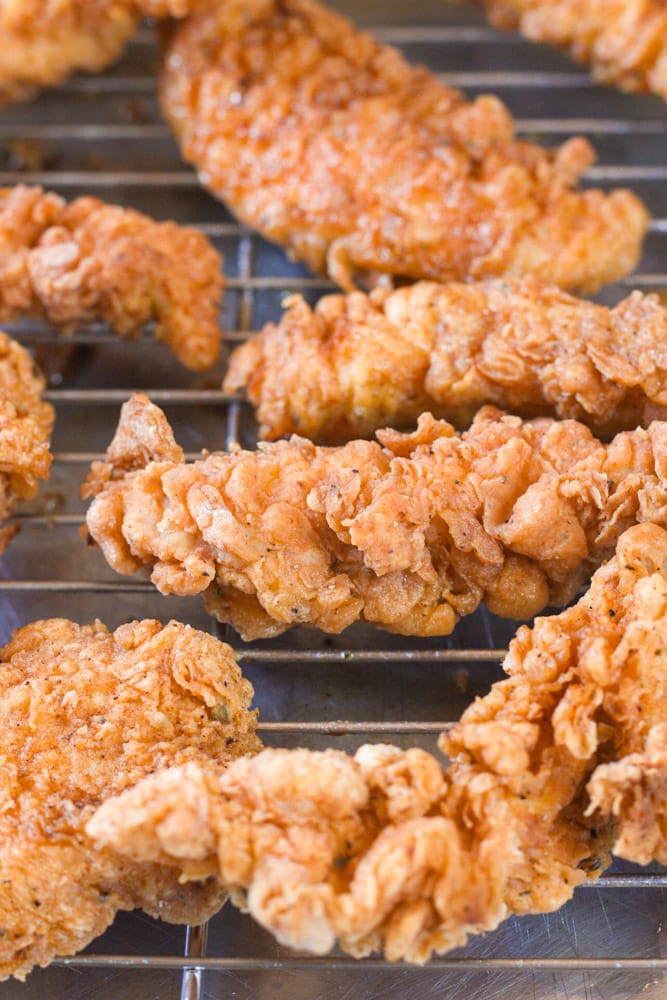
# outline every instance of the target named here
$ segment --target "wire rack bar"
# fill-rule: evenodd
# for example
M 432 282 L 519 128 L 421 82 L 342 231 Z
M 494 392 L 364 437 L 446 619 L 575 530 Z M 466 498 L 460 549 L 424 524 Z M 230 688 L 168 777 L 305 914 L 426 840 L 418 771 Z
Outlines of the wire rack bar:
M 260 722 L 256 730 L 261 733 L 299 734 L 314 733 L 325 735 L 346 735 L 358 733 L 393 734 L 439 734 L 452 728 L 453 723 L 437 722 L 382 722 L 330 721 L 316 722 L 311 720 L 295 722 Z
M 12 328 L 12 324 L 3 324 L 3 330 L 10 333 L 16 339 L 26 344 L 42 345 L 47 344 L 55 344 L 63 347 L 76 346 L 98 346 L 111 345 L 121 348 L 127 348 L 127 340 L 106 328 L 97 329 L 93 327 L 89 330 L 71 334 L 64 334 L 52 328 L 39 327 L 31 328 L 23 327 L 19 329 Z M 249 331 L 225 330 L 223 334 L 224 342 L 228 345 L 241 342 L 249 336 Z M 154 342 L 151 331 L 147 328 L 135 341 L 145 346 L 153 346 Z
M 147 581 L 108 582 L 104 581 L 48 580 L 5 580 L 0 580 L 0 592 L 9 593 L 41 592 L 50 593 L 133 593 L 143 594 L 155 592 L 155 588 Z
M 461 43 L 470 42 L 494 45 L 517 45 L 517 36 L 510 32 L 500 32 L 487 25 L 472 26 L 460 25 L 431 25 L 425 26 L 386 25 L 375 26 L 371 29 L 374 36 L 387 44 L 399 45 L 421 43 L 427 44 L 436 43 Z M 154 33 L 149 27 L 138 31 L 128 45 L 130 49 L 154 45 Z
M 573 956 L 566 958 L 438 958 L 430 960 L 428 968 L 436 970 L 497 971 L 510 971 L 527 970 L 560 972 L 571 969 L 578 971 L 667 971 L 667 958 L 589 958 Z M 313 956 L 304 958 L 282 959 L 208 957 L 197 960 L 197 967 L 203 970 L 221 971 L 305 970 L 320 967 L 330 970 L 390 972 L 399 968 L 404 972 L 424 973 L 423 967 L 401 963 L 389 963 L 379 958 L 358 959 L 345 957 L 325 958 Z M 172 956 L 100 955 L 82 955 L 69 958 L 56 959 L 53 964 L 57 966 L 100 968 L 130 966 L 134 968 L 179 969 L 190 967 L 192 960 L 188 957 Z
M 305 650 L 301 649 L 281 650 L 236 649 L 237 657 L 241 663 L 258 663 L 267 662 L 279 664 L 286 662 L 308 662 L 331 663 L 335 662 L 380 663 L 396 658 L 414 663 L 457 662 L 469 661 L 480 662 L 496 662 L 506 656 L 508 650 L 487 648 L 461 649 L 438 648 L 429 650 L 419 649 L 376 650 L 343 649 L 339 650 Z
M 429 28 L 404 26 L 373 28 L 373 35 L 385 43 L 395 45 L 421 43 L 463 43 L 467 42 L 495 44 L 498 39 L 505 43 L 517 43 L 510 33 L 501 35 L 487 26 L 433 26 Z
M 202 977 L 202 970 L 198 963 L 206 956 L 208 936 L 208 924 L 190 926 L 186 927 L 185 948 L 185 957 L 193 961 L 193 965 L 184 967 L 181 988 L 181 1000 L 199 1000 L 201 995 Z
M 153 401 L 173 405 L 179 404 L 183 405 L 224 404 L 240 397 L 224 393 L 220 390 L 158 389 L 86 389 L 66 390 L 57 389 L 44 392 L 44 399 L 56 404 L 111 405 L 123 404 L 134 392 L 147 392 Z
M 461 43 L 465 42 L 486 43 L 494 45 L 516 44 L 517 38 L 510 33 L 501 33 L 486 25 L 475 26 L 457 25 L 434 25 L 424 26 L 387 25 L 372 27 L 373 35 L 385 43 L 397 45 L 417 43 Z M 154 43 L 154 32 L 149 28 L 141 28 L 129 42 L 129 49 L 150 46 Z
M 282 290 L 291 292 L 304 290 L 327 291 L 340 291 L 333 283 L 323 278 L 311 278 L 299 276 L 272 277 L 268 276 L 256 276 L 246 282 L 236 278 L 228 278 L 227 285 L 229 289 L 247 290 Z M 663 285 L 667 283 L 667 272 L 640 273 L 640 272 L 619 280 L 616 285 L 624 287 Z
M 95 461 L 100 461 L 105 459 L 105 452 L 54 452 L 54 462 L 66 464 L 89 464 Z M 22 514 L 16 517 L 20 520 L 24 519 L 34 524 L 39 524 L 45 519 L 40 515 Z M 194 461 L 199 459 L 203 456 L 201 452 L 186 452 L 185 457 L 186 461 Z M 45 520 L 50 524 L 54 522 L 48 516 Z M 76 517 L 79 515 L 72 515 Z
M 0 139 L 26 139 L 92 141 L 131 141 L 144 142 L 148 140 L 173 142 L 173 135 L 168 126 L 161 124 L 119 124 L 106 126 L 93 123 L 66 123 L 56 125 L 46 122 L 30 123 L 0 123 Z M 539 132 L 558 134 L 583 133 L 601 135 L 663 135 L 664 123 L 659 120 L 637 120 L 627 119 L 609 120 L 593 118 L 566 118 L 524 117 L 515 119 L 516 133 Z
M 620 279 L 617 283 L 618 287 L 629 288 L 647 288 L 652 289 L 657 288 L 661 288 L 667 284 L 667 273 L 662 272 L 656 273 L 643 273 L 635 274 L 626 278 Z
M 372 27 L 373 34 L 387 44 L 403 44 L 423 42 L 462 42 L 467 41 L 495 43 L 509 43 L 513 41 L 511 34 L 500 34 L 489 26 L 435 25 L 429 27 L 396 25 L 385 25 Z M 150 27 L 139 29 L 129 44 L 130 49 L 154 44 L 154 33 Z
M 22 175 L 23 183 L 64 187 L 68 186 L 95 188 L 126 186 L 130 187 L 153 188 L 171 187 L 200 189 L 200 182 L 196 174 L 191 170 L 181 169 L 170 171 L 154 171 L 149 169 L 130 171 L 101 171 L 91 174 L 83 171 L 69 170 L 43 172 L 39 171 L 27 171 Z M 594 181 L 632 182 L 643 181 L 663 181 L 667 179 L 667 166 L 622 165 L 593 166 L 588 169 L 585 175 L 587 179 Z M 16 172 L 0 171 L 0 184 L 16 184 Z
M 452 71 L 433 74 L 441 81 L 451 86 L 465 88 L 482 87 L 495 90 L 500 90 L 511 87 L 558 88 L 568 89 L 575 88 L 590 90 L 597 86 L 586 72 L 552 72 L 462 71 Z M 64 82 L 60 89 L 63 94 L 126 94 L 153 95 L 155 91 L 155 80 L 149 76 L 128 76 L 119 77 L 74 77 Z

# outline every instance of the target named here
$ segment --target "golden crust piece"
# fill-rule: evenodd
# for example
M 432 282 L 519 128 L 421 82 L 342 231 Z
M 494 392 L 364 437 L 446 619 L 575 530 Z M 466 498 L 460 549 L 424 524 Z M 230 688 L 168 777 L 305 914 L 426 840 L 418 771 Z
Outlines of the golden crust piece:
M 271 324 L 233 352 L 224 386 L 229 392 L 246 386 L 249 399 L 258 409 L 262 436 L 271 439 L 293 432 L 329 444 L 354 436 L 367 436 L 383 426 L 409 426 L 426 410 L 459 426 L 468 424 L 478 407 L 489 402 L 525 417 L 548 415 L 581 420 L 602 436 L 667 417 L 667 310 L 656 297 L 636 292 L 611 310 L 527 279 L 515 281 L 441 285 L 423 282 L 391 292 L 378 289 L 369 296 L 361 292 L 323 297 L 312 310 L 298 295 L 286 300 L 287 310 L 278 325 Z
M 233 887 L 234 898 L 284 944 L 322 954 L 338 942 L 356 957 L 381 949 L 389 960 L 427 961 L 431 954 L 463 944 L 470 934 L 491 929 L 510 914 L 543 913 L 568 901 L 578 883 L 597 876 L 609 862 L 609 847 L 634 861 L 665 860 L 667 829 L 665 735 L 667 731 L 667 531 L 646 524 L 629 530 L 620 541 L 616 557 L 596 574 L 590 591 L 574 608 L 519 632 L 504 666 L 511 675 L 474 703 L 441 744 L 453 761 L 444 774 L 437 760 L 421 750 L 365 745 L 351 758 L 337 752 L 266 750 L 251 760 L 236 761 L 221 776 L 191 764 L 156 774 L 121 797 L 106 801 L 87 826 L 91 837 L 137 862 L 172 864 L 188 878 L 195 877 L 204 859 L 217 863 L 219 880 Z
M 393 275 L 440 280 L 530 273 L 560 286 L 593 290 L 635 268 L 648 217 L 640 202 L 627 191 L 574 190 L 577 177 L 592 163 L 592 149 L 582 138 L 571 140 L 553 154 L 514 138 L 511 115 L 495 97 L 484 96 L 470 104 L 426 70 L 410 67 L 397 52 L 356 31 L 349 22 L 310 0 L 216 0 L 174 29 L 165 54 L 161 86 L 163 107 L 182 144 L 185 159 L 196 163 L 202 182 L 227 203 L 237 216 L 349 290 L 355 276 Z
M 163 413 L 144 396 L 136 395 L 124 406 L 117 432 L 104 462 L 95 463 L 81 492 L 94 498 L 87 515 L 88 532 L 115 570 L 128 575 L 147 568 L 161 593 L 204 594 L 210 611 L 248 639 L 277 635 L 293 624 L 312 624 L 328 632 L 339 632 L 360 618 L 404 635 L 449 635 L 460 616 L 474 611 L 482 600 L 497 614 L 517 619 L 532 617 L 546 605 L 571 599 L 591 568 L 611 553 L 622 530 L 638 521 L 667 522 L 667 422 L 654 422 L 648 429 L 619 434 L 608 446 L 602 445 L 582 423 L 546 419 L 525 422 L 489 407 L 480 412 L 468 431 L 459 436 L 450 425 L 424 414 L 414 434 L 378 431 L 379 443 L 357 440 L 339 448 L 322 448 L 300 438 L 260 446 L 259 451 L 216 452 L 186 464 Z
M 39 316 L 69 333 L 98 319 L 107 323 L 128 340 L 137 337 L 144 325 L 154 320 L 156 339 L 166 342 L 183 364 L 194 370 L 208 369 L 218 358 L 221 337 L 218 316 L 224 289 L 223 261 L 206 237 L 196 230 L 169 222 L 158 222 L 135 211 L 85 197 L 66 203 L 61 197 L 37 187 L 0 188 L 0 322 L 26 315 Z
M 210 881 L 182 887 L 173 868 L 129 864 L 110 849 L 97 850 L 84 832 L 86 822 L 105 798 L 122 792 L 159 768 L 191 762 L 210 763 L 222 769 L 234 758 L 260 748 L 254 733 L 255 713 L 247 711 L 253 689 L 242 677 L 231 649 L 205 634 L 175 622 L 164 627 L 157 621 L 134 622 L 109 633 L 101 623 L 83 627 L 62 619 L 37 622 L 17 631 L 0 654 L 2 669 L 0 676 L 0 878 L 3 884 L 0 899 L 0 979 L 12 975 L 22 978 L 34 965 L 46 965 L 54 956 L 75 953 L 108 926 L 118 910 L 140 907 L 153 915 L 176 922 L 201 922 L 224 902 L 225 888 Z
M 663 0 L 483 0 L 494 23 L 501 27 L 518 29 L 530 39 L 567 47 L 575 59 L 592 65 L 597 80 L 619 84 L 624 89 L 635 91 L 651 91 L 667 99 L 667 9 Z
M 181 16 L 192 10 L 200 0 L 0 0 L 0 104 L 24 100 L 42 87 L 55 85 L 76 71 L 98 72 L 119 57 L 143 15 L 159 17 Z
M 39 480 L 48 478 L 51 462 L 49 442 L 54 419 L 54 409 L 41 399 L 45 386 L 44 377 L 37 371 L 29 352 L 0 330 L 0 553 L 4 550 L 11 539 L 18 530 L 18 526 L 2 526 L 18 500 L 29 499 L 37 494 Z

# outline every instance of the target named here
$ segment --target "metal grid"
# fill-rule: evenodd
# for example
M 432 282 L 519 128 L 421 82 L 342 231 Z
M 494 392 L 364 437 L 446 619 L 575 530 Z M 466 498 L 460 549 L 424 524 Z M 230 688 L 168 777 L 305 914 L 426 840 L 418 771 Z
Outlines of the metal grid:
M 84 954 L 32 974 L 26 985 L 0 985 L 0 997 L 139 998 L 283 997 L 295 998 L 441 996 L 460 998 L 518 995 L 553 1000 L 576 997 L 662 998 L 667 982 L 667 953 L 661 939 L 667 877 L 662 870 L 639 870 L 625 864 L 581 892 L 559 914 L 515 920 L 423 970 L 391 966 L 375 958 L 359 962 L 341 955 L 317 960 L 286 952 L 229 906 L 205 928 L 170 929 L 139 914 L 125 915 Z M 252 446 L 255 427 L 246 405 L 218 390 L 223 366 L 199 378 L 186 373 L 146 336 L 129 348 L 104 328 L 70 338 L 67 349 L 47 329 L 25 322 L 9 330 L 34 349 L 53 376 L 49 397 L 56 406 L 55 462 L 50 486 L 20 518 L 24 529 L 0 564 L 1 641 L 16 627 L 38 617 L 65 615 L 83 621 L 99 616 L 112 627 L 131 617 L 177 617 L 203 629 L 213 627 L 198 601 L 159 597 L 148 583 L 117 578 L 76 536 L 84 515 L 77 489 L 90 461 L 101 456 L 116 423 L 118 407 L 132 388 L 143 388 L 166 409 L 188 454 L 238 441 Z M 154 57 L 149 30 L 139 35 L 123 62 L 100 78 L 76 79 L 38 101 L 0 114 L 0 184 L 41 183 L 70 197 L 87 191 L 162 216 L 197 225 L 223 250 L 230 279 L 222 318 L 232 345 L 278 313 L 281 294 L 298 289 L 312 299 L 330 288 L 238 224 L 200 189 L 161 122 L 154 97 Z M 499 675 L 499 661 L 515 626 L 482 612 L 462 622 L 450 639 L 414 641 L 356 626 L 339 638 L 296 630 L 277 640 L 242 646 L 231 632 L 221 636 L 238 647 L 245 671 L 255 685 L 262 739 L 271 744 L 352 749 L 369 738 L 434 749 L 436 735 Z M 628 183 L 645 199 L 654 216 L 640 273 L 604 293 L 613 302 L 631 286 L 667 292 L 667 110 L 661 102 L 598 88 L 563 56 L 488 29 L 476 8 L 421 0 L 365 1 L 339 0 L 333 4 L 408 53 L 472 94 L 495 89 L 514 110 L 521 134 L 551 145 L 576 132 L 590 136 L 601 156 L 588 178 L 603 187 Z

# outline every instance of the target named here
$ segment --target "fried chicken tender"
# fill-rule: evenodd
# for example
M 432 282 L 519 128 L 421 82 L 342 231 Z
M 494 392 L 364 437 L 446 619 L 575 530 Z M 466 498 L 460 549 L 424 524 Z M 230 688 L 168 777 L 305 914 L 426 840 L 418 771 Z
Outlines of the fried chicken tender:
M 196 165 L 203 183 L 243 221 L 349 291 L 356 276 L 372 281 L 381 274 L 440 280 L 530 273 L 562 287 L 593 290 L 635 268 L 648 218 L 640 202 L 629 191 L 574 190 L 577 179 L 594 159 L 590 145 L 578 137 L 552 153 L 515 139 L 511 115 L 497 99 L 487 95 L 467 104 L 459 92 L 443 85 L 427 70 L 409 66 L 398 52 L 357 31 L 349 22 L 310 0 L 216 0 L 174 28 L 166 48 L 161 82 L 162 106 L 180 141 L 185 158 Z
M 483 403 L 493 403 L 525 417 L 545 415 L 579 419 L 604 436 L 667 415 L 667 311 L 657 297 L 636 292 L 610 310 L 527 279 L 513 281 L 441 285 L 423 282 L 391 292 L 378 289 L 369 296 L 361 292 L 323 297 L 313 310 L 299 295 L 286 300 L 287 310 L 278 325 L 270 324 L 233 352 L 224 385 L 228 392 L 247 386 L 248 398 L 258 409 L 262 437 L 272 439 L 294 432 L 323 443 L 334 443 L 353 436 L 367 436 L 382 426 L 410 426 L 424 410 L 464 427 Z
M 0 699 L 0 879 L 0 979 L 13 975 L 22 979 L 32 967 L 81 949 L 111 923 L 117 911 L 138 907 L 172 922 L 204 921 L 224 902 L 225 888 L 202 875 L 201 883 L 182 886 L 173 867 L 130 864 L 111 849 L 97 850 L 85 833 L 85 825 L 105 798 L 119 794 L 158 769 L 190 762 L 209 763 L 221 769 L 238 756 L 256 751 L 255 712 L 248 711 L 253 689 L 240 673 L 232 650 L 212 637 L 176 622 L 135 621 L 109 633 L 100 622 L 83 627 L 62 619 L 35 622 L 17 631 L 1 652 Z
M 169 222 L 158 222 L 138 212 L 84 196 L 69 203 L 38 187 L 0 188 L 0 322 L 26 315 L 40 317 L 69 333 L 98 319 L 107 323 L 128 340 L 137 337 L 145 324 L 155 320 L 155 339 L 166 342 L 183 364 L 196 371 L 210 367 L 218 358 L 221 334 L 217 319 L 225 285 L 221 257 L 201 232 Z
M 24 100 L 43 87 L 57 84 L 76 71 L 98 72 L 119 57 L 143 15 L 158 17 L 181 16 L 194 9 L 199 0 L 79 0 L 0 0 L 0 104 Z
M 589 593 L 574 607 L 519 631 L 504 665 L 510 676 L 473 704 L 441 745 L 453 761 L 445 773 L 436 759 L 422 750 L 379 745 L 362 747 L 353 758 L 335 751 L 271 750 L 233 764 L 221 775 L 192 763 L 153 775 L 123 795 L 106 801 L 88 824 L 89 836 L 136 862 L 175 865 L 187 878 L 196 877 L 203 858 L 216 864 L 220 881 L 234 888 L 233 898 L 284 944 L 323 955 L 339 941 L 343 949 L 358 957 L 382 949 L 388 959 L 418 962 L 464 943 L 469 935 L 494 928 L 507 915 L 548 912 L 568 901 L 577 885 L 598 875 L 609 862 L 608 848 L 636 862 L 667 858 L 667 657 L 667 532 L 653 525 L 639 525 L 622 535 L 615 558 L 596 573 Z
M 2 525 L 11 513 L 17 501 L 31 498 L 37 494 L 39 479 L 48 479 L 51 462 L 49 443 L 54 420 L 54 409 L 41 398 L 46 384 L 43 377 L 36 368 L 30 355 L 22 346 L 0 331 L 0 552 L 4 551 L 11 539 L 19 529 L 16 525 Z
M 663 0 L 482 0 L 496 26 L 518 29 L 530 39 L 566 47 L 575 59 L 592 65 L 596 79 L 602 82 L 616 83 L 624 89 L 634 91 L 651 91 L 667 99 L 667 9 Z
M 340 448 L 321 448 L 302 438 L 261 445 L 257 451 L 214 452 L 187 464 L 162 411 L 139 393 L 123 406 L 120 422 L 104 462 L 94 462 L 81 495 L 94 498 L 87 513 L 87 536 L 99 545 L 108 563 L 120 574 L 147 571 L 162 594 L 203 594 L 210 612 L 248 639 L 277 635 L 292 625 L 309 624 L 336 634 L 360 618 L 402 635 L 449 635 L 460 616 L 473 612 L 483 599 L 494 613 L 516 619 L 532 617 L 549 603 L 564 603 L 572 598 L 590 571 L 611 554 L 622 531 L 639 520 L 667 524 L 667 421 L 616 436 L 609 445 L 601 444 L 583 424 L 542 418 L 528 423 L 490 407 L 482 409 L 467 432 L 457 436 L 452 426 L 423 414 L 413 435 L 380 430 L 377 442 L 355 440 Z

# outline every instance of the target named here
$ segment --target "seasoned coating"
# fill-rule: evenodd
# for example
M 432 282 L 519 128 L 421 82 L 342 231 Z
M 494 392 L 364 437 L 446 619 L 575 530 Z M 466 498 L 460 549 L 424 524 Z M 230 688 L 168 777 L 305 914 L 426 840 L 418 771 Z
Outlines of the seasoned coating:
M 483 96 L 470 104 L 424 69 L 410 67 L 396 50 L 383 46 L 313 0 L 212 0 L 203 10 L 174 27 L 165 52 L 161 82 L 162 106 L 181 143 L 185 158 L 197 165 L 202 183 L 223 200 L 240 219 L 349 291 L 356 277 L 372 282 L 381 275 L 440 280 L 530 273 L 562 287 L 592 290 L 635 269 L 648 216 L 639 201 L 628 191 L 575 190 L 576 180 L 591 164 L 594 154 L 585 139 L 573 139 L 553 153 L 516 140 L 509 111 L 494 97 Z
M 566 47 L 575 59 L 592 65 L 596 79 L 602 82 L 616 83 L 624 89 L 634 91 L 651 91 L 667 99 L 667 8 L 663 0 L 483 0 L 496 26 L 518 29 L 530 39 Z
M 510 676 L 473 704 L 441 745 L 453 762 L 444 774 L 437 760 L 420 749 L 403 750 L 383 745 L 362 747 L 352 759 L 337 751 L 266 750 L 253 759 L 236 762 L 221 776 L 194 764 L 157 773 L 122 796 L 106 801 L 87 826 L 90 836 L 137 862 L 173 864 L 188 878 L 196 875 L 203 858 L 217 864 L 218 878 L 235 889 L 233 897 L 284 944 L 323 955 L 337 943 L 356 957 L 381 949 L 388 959 L 420 962 L 464 943 L 469 935 L 493 928 L 508 915 L 549 912 L 568 900 L 579 883 L 597 876 L 609 862 L 608 847 L 635 862 L 666 858 L 667 820 L 665 739 L 667 724 L 667 532 L 650 524 L 631 528 L 620 540 L 616 558 L 597 572 L 590 591 L 573 609 L 520 630 L 504 665 Z
M 367 436 L 382 426 L 410 427 L 424 410 L 464 427 L 482 404 L 492 403 L 525 417 L 548 415 L 581 420 L 603 436 L 667 417 L 667 311 L 657 297 L 636 292 L 610 310 L 527 279 L 513 281 L 440 285 L 424 281 L 392 292 L 378 289 L 369 296 L 361 292 L 323 297 L 313 310 L 299 295 L 286 300 L 287 309 L 278 325 L 270 324 L 233 352 L 224 386 L 229 392 L 246 386 L 249 399 L 258 410 L 261 436 L 271 439 L 293 432 L 323 443 L 336 443 L 354 436 Z
M 441 749 L 465 768 L 456 773 L 465 785 L 487 766 L 504 774 L 530 773 L 531 780 L 540 746 L 550 739 L 559 753 L 550 762 L 553 769 L 571 774 L 588 759 L 585 815 L 599 833 L 606 826 L 614 853 L 636 863 L 667 862 L 667 684 L 667 531 L 657 525 L 644 523 L 628 529 L 620 538 L 614 556 L 595 573 L 589 590 L 576 605 L 555 616 L 538 619 L 532 629 L 522 625 L 502 666 L 511 677 L 495 685 L 489 695 L 472 703 L 450 735 L 441 737 Z M 550 729 L 533 725 L 546 708 Z M 518 886 L 518 896 L 530 885 Z
M 55 85 L 76 71 L 98 72 L 119 57 L 143 15 L 156 17 L 181 16 L 194 9 L 199 0 L 73 0 L 0 0 L 0 105 L 26 99 L 42 87 Z
M 255 713 L 247 711 L 253 689 L 242 677 L 231 649 L 204 633 L 174 622 L 164 627 L 157 621 L 131 622 L 110 634 L 100 622 L 83 627 L 62 619 L 35 622 L 17 631 L 8 645 L 0 651 L 0 760 L 2 764 L 0 786 L 0 927 L 0 979 L 12 975 L 22 978 L 34 965 L 46 965 L 53 957 L 77 952 L 111 923 L 117 911 L 138 907 L 172 922 L 199 922 L 212 914 L 225 899 L 225 887 L 208 879 L 202 867 L 200 884 L 180 885 L 173 867 L 134 865 L 108 849 L 98 850 L 85 834 L 85 824 L 106 797 L 119 794 L 158 769 L 194 761 L 224 768 L 232 759 L 260 748 L 254 733 Z
M 136 395 L 124 406 L 118 430 L 103 462 L 95 462 L 81 492 L 94 499 L 87 514 L 87 530 L 113 568 L 124 575 L 146 569 L 161 593 L 204 594 L 209 610 L 248 639 L 277 635 L 293 624 L 312 624 L 327 632 L 339 632 L 360 618 L 404 635 L 449 635 L 460 616 L 474 611 L 483 599 L 494 613 L 516 619 L 530 618 L 548 604 L 570 600 L 590 570 L 611 554 L 621 531 L 640 520 L 667 524 L 667 421 L 619 435 L 606 447 L 581 423 L 543 418 L 525 423 L 490 407 L 481 410 L 468 431 L 458 436 L 450 425 L 424 414 L 414 434 L 380 430 L 377 442 L 357 440 L 339 448 L 321 448 L 301 438 L 261 445 L 258 451 L 215 452 L 186 464 L 163 413 L 144 396 Z
M 217 320 L 224 290 L 222 259 L 205 236 L 195 230 L 168 222 L 158 222 L 138 212 L 84 196 L 70 203 L 37 187 L 0 188 L 0 322 L 26 315 L 37 316 L 69 333 L 97 320 L 105 321 L 122 336 L 133 340 L 147 323 L 155 321 L 155 339 L 166 342 L 182 363 L 195 371 L 214 365 L 219 353 L 221 333 Z
M 36 368 L 29 353 L 0 330 L 0 553 L 4 550 L 18 530 L 18 525 L 3 526 L 3 522 L 9 517 L 17 501 L 34 497 L 37 492 L 39 479 L 48 479 L 51 462 L 49 442 L 54 419 L 53 408 L 41 399 L 45 384 L 43 376 Z

